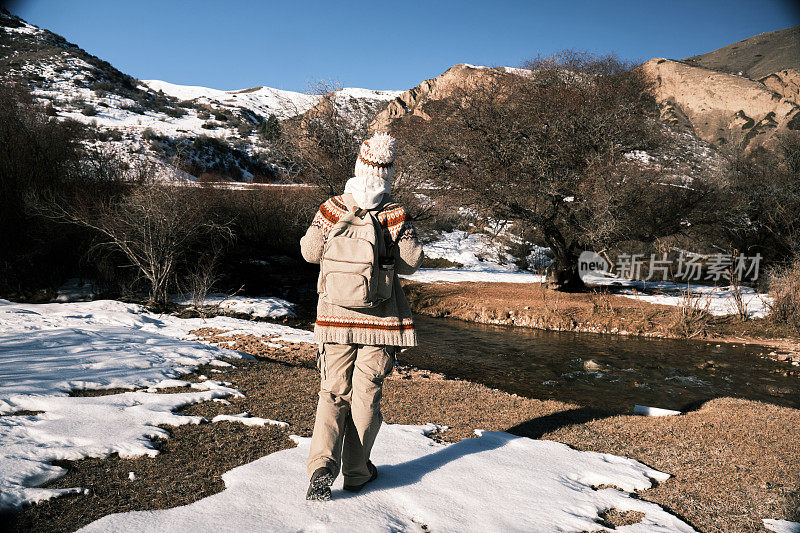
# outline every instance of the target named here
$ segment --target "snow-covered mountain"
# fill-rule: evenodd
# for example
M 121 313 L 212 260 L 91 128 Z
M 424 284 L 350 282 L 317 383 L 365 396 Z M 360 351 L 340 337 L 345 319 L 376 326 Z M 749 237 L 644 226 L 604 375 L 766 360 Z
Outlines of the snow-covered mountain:
M 257 177 L 268 179 L 273 173 L 272 142 L 262 131 L 272 115 L 280 121 L 308 111 L 320 101 L 321 96 L 263 87 L 226 91 L 203 87 L 178 85 L 158 80 L 140 81 L 118 70 L 108 63 L 90 54 L 56 34 L 30 24 L 2 9 L 0 13 L 0 77 L 22 83 L 46 108 L 49 115 L 64 119 L 73 119 L 98 128 L 106 145 L 131 157 L 141 157 L 161 160 L 173 156 L 179 147 L 183 157 L 188 157 L 193 174 L 213 173 L 224 177 L 247 180 Z M 348 88 L 337 92 L 334 100 L 344 114 L 357 123 L 367 122 L 401 92 Z
M 229 91 L 225 91 L 198 86 L 179 85 L 159 80 L 143 80 L 143 84 L 153 90 L 175 98 L 181 101 L 190 101 L 197 104 L 225 108 L 241 108 L 246 109 L 257 115 L 266 116 L 273 114 L 280 119 L 286 119 L 305 112 L 321 101 L 319 95 L 276 89 L 268 87 L 258 87 Z M 384 91 L 354 88 L 345 88 L 337 91 L 337 99 L 344 103 L 349 99 L 374 101 L 378 102 L 391 101 L 403 91 Z

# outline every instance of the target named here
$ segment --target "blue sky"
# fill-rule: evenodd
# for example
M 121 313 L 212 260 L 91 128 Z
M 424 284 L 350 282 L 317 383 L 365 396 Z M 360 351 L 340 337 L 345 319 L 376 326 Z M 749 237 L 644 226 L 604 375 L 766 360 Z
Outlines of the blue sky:
M 350 1 L 203 1 L 163 0 L 159 1 L 19 0 L 10 4 L 11 11 L 38 26 L 50 29 L 139 79 L 159 79 L 179 84 L 200 85 L 229 90 L 261 85 L 303 91 L 313 79 L 335 80 L 344 86 L 378 89 L 407 89 L 457 63 L 517 66 L 527 58 L 565 48 L 617 53 L 625 59 L 681 58 L 709 51 L 756 34 L 800 24 L 800 11 L 789 0 L 595 1 L 448 1 L 360 2 Z

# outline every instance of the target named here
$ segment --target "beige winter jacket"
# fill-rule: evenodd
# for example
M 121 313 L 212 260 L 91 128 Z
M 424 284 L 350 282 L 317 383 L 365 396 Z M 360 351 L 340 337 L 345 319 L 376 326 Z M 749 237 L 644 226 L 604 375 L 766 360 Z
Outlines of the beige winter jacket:
M 392 297 L 373 308 L 355 309 L 341 307 L 319 299 L 314 334 L 316 343 L 325 343 L 406 346 L 417 346 L 417 341 L 411 311 L 399 280 L 395 275 Z M 413 226 L 402 206 L 390 199 L 375 213 L 379 223 L 390 235 L 396 246 L 392 247 L 395 258 L 395 274 L 411 274 L 418 269 L 423 257 L 423 251 Z M 342 216 L 356 205 L 351 194 L 347 193 L 330 199 L 321 205 L 305 235 L 301 240 L 301 253 L 308 262 L 319 264 L 328 234 Z

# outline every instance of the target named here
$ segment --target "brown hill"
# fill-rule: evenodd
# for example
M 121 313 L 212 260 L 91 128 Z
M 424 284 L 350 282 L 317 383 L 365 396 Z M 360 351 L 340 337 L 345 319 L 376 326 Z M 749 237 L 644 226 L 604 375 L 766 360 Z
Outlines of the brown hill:
M 652 59 L 641 66 L 654 80 L 656 97 L 662 109 L 662 118 L 675 124 L 690 127 L 699 138 L 719 145 L 735 143 L 751 147 L 770 141 L 778 134 L 789 129 L 800 130 L 800 107 L 797 102 L 797 71 L 787 70 L 766 77 L 763 82 L 666 59 Z
M 500 68 L 493 68 L 463 64 L 457 64 L 435 78 L 425 80 L 415 87 L 406 91 L 391 101 L 387 107 L 375 117 L 370 126 L 371 131 L 390 131 L 393 121 L 407 115 L 415 115 L 428 118 L 423 108 L 426 102 L 440 100 L 452 95 L 457 89 L 468 89 L 512 74 L 518 69 Z
M 742 74 L 756 80 L 773 73 L 789 68 L 800 69 L 800 25 L 781 30 L 759 34 L 726 46 L 708 53 L 687 58 L 682 61 L 692 65 L 733 74 Z
M 759 79 L 768 89 L 800 105 L 800 70 L 792 68 L 778 71 Z

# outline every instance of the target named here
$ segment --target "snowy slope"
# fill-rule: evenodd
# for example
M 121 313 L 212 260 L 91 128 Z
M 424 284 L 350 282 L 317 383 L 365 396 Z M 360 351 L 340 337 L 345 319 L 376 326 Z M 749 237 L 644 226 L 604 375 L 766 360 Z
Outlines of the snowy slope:
M 53 117 L 72 119 L 113 134 L 104 145 L 136 158 L 167 159 L 175 149 L 164 151 L 165 143 L 210 136 L 232 153 L 226 156 L 222 172 L 214 162 L 205 161 L 203 166 L 237 179 L 249 180 L 255 176 L 270 177 L 270 167 L 274 162 L 272 142 L 258 134 L 258 128 L 272 115 L 281 120 L 306 112 L 320 101 L 320 96 L 264 87 L 231 91 L 224 91 L 203 87 L 178 85 L 158 80 L 139 81 L 50 31 L 36 27 L 15 16 L 0 11 L 0 77 L 22 82 Z M 375 91 L 367 89 L 351 88 L 338 91 L 335 100 L 341 111 L 354 122 L 364 122 L 401 91 Z M 181 149 L 183 156 L 193 160 L 192 144 L 184 144 Z
M 310 94 L 264 87 L 228 91 L 224 91 L 205 87 L 180 85 L 158 80 L 143 80 L 143 84 L 156 92 L 160 91 L 181 101 L 191 101 L 216 107 L 238 107 L 247 109 L 258 115 L 266 117 L 273 114 L 280 119 L 289 118 L 306 112 L 321 100 L 321 96 Z M 346 88 L 338 91 L 337 98 L 342 99 L 361 99 L 379 101 L 390 101 L 402 92 L 400 91 L 383 91 L 355 88 Z

